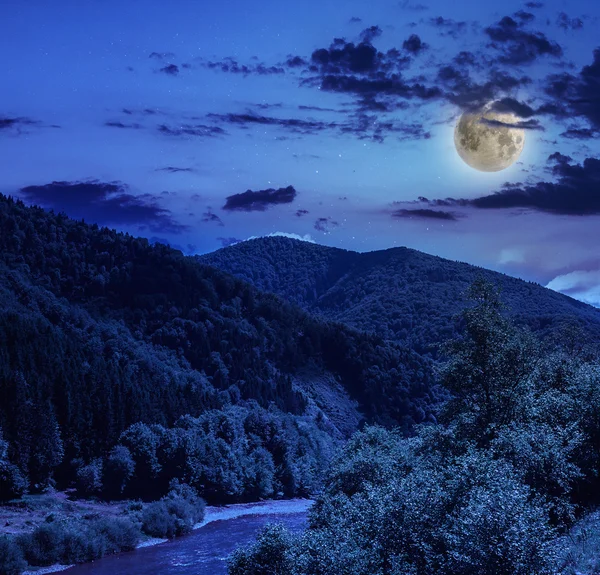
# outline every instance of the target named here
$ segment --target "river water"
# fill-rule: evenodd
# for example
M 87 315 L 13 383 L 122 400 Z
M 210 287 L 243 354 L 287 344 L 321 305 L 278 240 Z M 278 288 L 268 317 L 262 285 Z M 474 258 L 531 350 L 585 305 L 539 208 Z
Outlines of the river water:
M 77 565 L 64 571 L 66 575 L 226 575 L 226 558 L 239 546 L 251 543 L 260 529 L 268 523 L 281 523 L 287 526 L 290 530 L 299 531 L 306 527 L 307 510 L 312 502 L 304 500 L 294 500 L 230 506 L 223 508 L 208 508 L 204 522 L 190 534 L 167 542 L 126 553 L 107 557 L 91 563 Z

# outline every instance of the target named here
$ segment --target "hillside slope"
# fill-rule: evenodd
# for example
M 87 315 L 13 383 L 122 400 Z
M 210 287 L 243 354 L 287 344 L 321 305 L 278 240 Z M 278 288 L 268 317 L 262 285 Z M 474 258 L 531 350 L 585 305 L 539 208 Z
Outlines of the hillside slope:
M 314 318 L 300 308 L 163 245 L 71 219 L 0 196 L 0 431 L 11 445 L 11 456 L 31 479 L 45 479 L 57 462 L 88 461 L 106 453 L 119 439 L 124 430 L 136 422 L 173 426 L 179 417 L 223 409 L 233 404 L 260 406 L 299 418 L 313 417 L 313 424 L 334 435 L 333 423 L 340 410 L 326 398 L 345 398 L 354 415 L 344 419 L 357 423 L 363 416 L 371 421 L 408 426 L 429 416 L 435 397 L 429 363 L 410 350 L 345 326 Z
M 436 345 L 455 335 L 456 327 L 453 316 L 467 304 L 464 294 L 468 286 L 479 276 L 501 286 L 503 302 L 507 305 L 507 312 L 520 324 L 526 324 L 543 335 L 558 329 L 567 322 L 575 323 L 588 335 L 600 341 L 600 310 L 536 284 L 464 263 L 448 260 L 403 247 L 374 252 L 360 253 L 328 247 L 283 237 L 266 237 L 243 242 L 197 257 L 199 261 L 215 266 L 251 283 L 261 290 L 270 291 L 298 304 L 308 311 L 362 330 L 372 331 L 388 339 L 405 343 L 420 353 L 435 353 Z

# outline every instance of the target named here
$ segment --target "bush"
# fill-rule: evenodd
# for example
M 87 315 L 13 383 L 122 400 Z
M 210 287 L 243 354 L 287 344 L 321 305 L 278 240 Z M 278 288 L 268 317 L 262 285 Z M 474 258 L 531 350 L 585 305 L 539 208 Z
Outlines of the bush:
M 18 535 L 17 540 L 28 563 L 34 566 L 47 566 L 58 562 L 62 552 L 65 533 L 63 525 L 57 522 L 45 523 L 36 528 L 32 533 Z
M 68 524 L 57 521 L 42 524 L 30 534 L 23 534 L 18 537 L 18 542 L 28 562 L 34 566 L 47 566 L 58 562 L 65 563 L 79 563 L 98 559 L 106 555 L 135 549 L 140 535 L 139 529 L 128 519 L 105 517 L 87 521 Z
M 0 575 L 20 575 L 26 567 L 26 563 L 23 557 L 22 551 L 14 539 L 6 536 L 0 536 Z
M 142 531 L 150 536 L 164 538 L 164 537 L 171 538 L 175 536 L 176 526 L 175 521 L 175 517 L 170 514 L 165 501 L 161 500 L 147 505 L 143 511 L 141 516 L 142 526 Z
M 66 532 L 62 542 L 62 546 L 60 562 L 66 564 L 72 564 L 84 562 L 99 558 L 101 555 L 94 555 L 92 551 L 92 547 L 94 543 L 91 539 L 87 530 L 72 529 Z
M 168 495 L 159 501 L 153 502 L 146 506 L 141 515 L 142 531 L 150 536 L 171 538 L 189 532 L 195 524 L 203 519 L 205 503 L 189 485 L 174 483 Z
M 87 496 L 99 494 L 102 488 L 102 463 L 100 459 L 96 459 L 89 464 L 79 468 L 76 474 L 76 486 L 78 494 L 82 496 Z
M 139 531 L 133 523 L 129 519 L 115 518 L 101 518 L 92 522 L 88 529 L 89 533 L 89 539 L 94 542 L 92 553 L 97 557 L 135 549 L 139 540 Z
M 206 505 L 204 500 L 198 496 L 197 491 L 193 488 L 185 483 L 181 483 L 177 480 L 173 480 L 170 484 L 170 489 L 169 493 L 165 499 L 171 503 L 173 509 L 177 509 L 179 503 L 184 502 L 188 505 L 180 509 L 185 510 L 185 514 L 177 515 L 182 519 L 186 517 L 190 520 L 191 526 L 203 520 L 205 513 L 205 509 Z

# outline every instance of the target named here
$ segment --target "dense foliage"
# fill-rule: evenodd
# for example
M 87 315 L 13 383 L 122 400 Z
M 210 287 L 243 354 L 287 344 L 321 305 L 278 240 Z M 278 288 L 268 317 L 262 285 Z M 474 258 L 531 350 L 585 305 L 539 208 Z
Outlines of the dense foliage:
M 476 305 L 463 311 L 464 335 L 447 346 L 450 359 L 440 371 L 442 382 L 452 392 L 437 425 L 421 425 L 414 437 L 406 438 L 396 431 L 371 426 L 353 436 L 328 472 L 325 489 L 310 514 L 310 528 L 298 538 L 279 528 L 265 530 L 255 545 L 232 556 L 230 574 L 350 575 L 471 575 L 537 575 L 557 573 L 563 566 L 556 537 L 567 530 L 581 513 L 598 503 L 600 487 L 600 365 L 564 346 L 549 352 L 527 332 L 513 326 L 503 317 L 497 292 L 486 282 L 477 282 L 470 291 Z M 276 557 L 279 571 L 266 568 L 268 557 Z
M 195 489 L 210 502 L 223 503 L 235 501 L 250 501 L 274 497 L 308 496 L 318 489 L 333 448 L 331 436 L 319 428 L 311 418 L 266 410 L 249 401 L 245 406 L 230 406 L 221 410 L 210 410 L 196 418 L 185 416 L 179 419 L 172 428 L 136 423 L 123 432 L 118 443 L 105 458 L 98 458 L 78 469 L 76 483 L 79 494 L 83 496 L 94 495 L 110 499 L 129 498 L 158 499 L 165 495 L 174 481 L 183 483 Z
M 316 434 L 303 448 L 311 452 L 322 430 L 335 438 L 341 435 L 327 417 L 328 404 L 317 406 L 309 391 L 294 383 L 295 373 L 308 372 L 328 374 L 368 420 L 407 428 L 431 415 L 436 398 L 430 363 L 411 351 L 375 336 L 316 319 L 298 308 L 166 246 L 81 222 L 0 196 L 0 427 L 9 445 L 6 456 L 0 456 L 0 480 L 4 499 L 20 493 L 24 477 L 32 490 L 43 489 L 53 478 L 62 487 L 74 482 L 83 495 L 101 491 L 112 498 L 122 495 L 128 480 L 133 486 L 140 461 L 130 461 L 124 449 L 113 450 L 135 423 L 172 428 L 182 416 L 195 417 L 236 404 L 249 416 L 256 411 L 253 400 L 289 429 L 289 414 L 307 421 L 299 435 Z M 266 494 L 273 475 L 273 491 L 293 495 L 300 491 L 278 487 L 281 456 L 264 448 L 213 445 L 207 431 L 205 445 L 189 449 L 189 453 L 202 452 L 203 461 L 217 462 L 220 456 L 254 458 L 254 463 L 228 462 L 222 466 L 236 478 L 219 493 L 200 493 L 210 499 L 244 498 Z M 287 484 L 310 485 L 319 461 L 294 474 Z M 261 485 L 250 486 L 246 475 L 254 464 L 262 469 L 256 476 Z M 180 427 L 166 435 L 184 433 Z M 307 457 L 320 461 L 317 452 Z
M 517 324 L 525 325 L 544 336 L 562 330 L 565 323 L 574 324 L 598 342 L 600 338 L 600 310 L 532 283 L 464 263 L 449 260 L 402 247 L 373 252 L 359 253 L 282 237 L 267 237 L 247 241 L 198 257 L 199 261 L 213 265 L 251 283 L 261 290 L 275 293 L 311 312 L 362 330 L 371 331 L 388 339 L 405 343 L 418 352 L 437 357 L 439 344 L 457 335 L 461 329 L 452 319 L 466 303 L 465 293 L 478 276 L 501 287 L 508 313 Z

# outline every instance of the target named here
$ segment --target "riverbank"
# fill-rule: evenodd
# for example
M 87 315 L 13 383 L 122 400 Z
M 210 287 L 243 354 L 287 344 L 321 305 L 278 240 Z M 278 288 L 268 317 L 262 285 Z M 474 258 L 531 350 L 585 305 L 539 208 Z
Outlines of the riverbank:
M 230 520 L 245 516 L 256 515 L 279 515 L 301 513 L 305 513 L 314 502 L 310 499 L 291 499 L 289 500 L 277 500 L 219 506 L 206 506 L 204 520 L 194 525 L 193 530 L 197 530 L 211 523 Z M 27 570 L 22 575 L 43 575 L 70 569 L 74 565 L 64 565 L 56 564 L 51 566 Z M 153 538 L 148 537 L 140 541 L 137 546 L 138 549 L 159 545 L 170 540 L 165 539 Z

